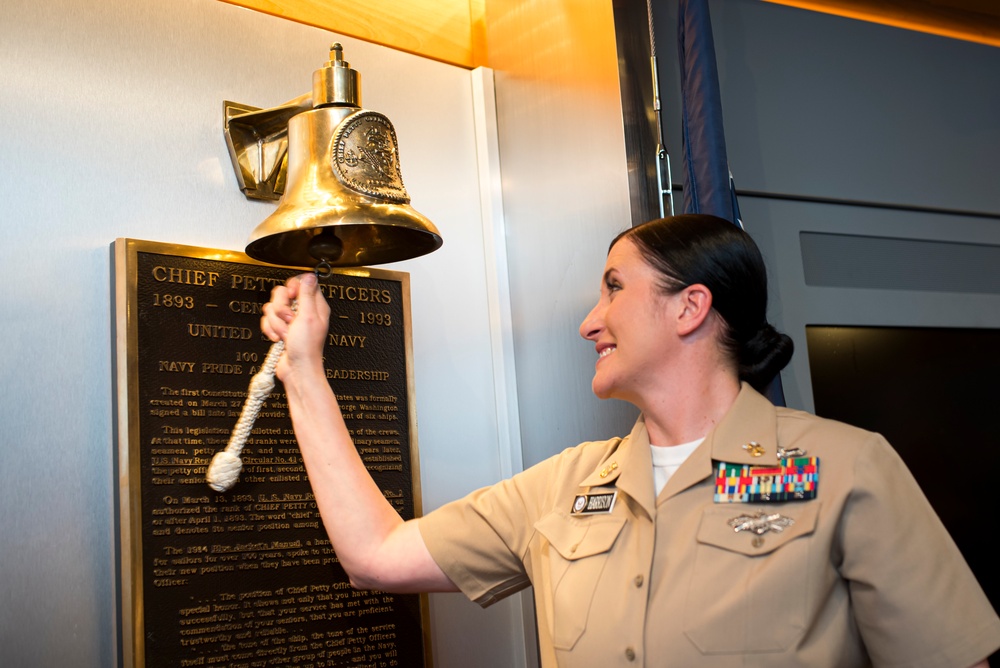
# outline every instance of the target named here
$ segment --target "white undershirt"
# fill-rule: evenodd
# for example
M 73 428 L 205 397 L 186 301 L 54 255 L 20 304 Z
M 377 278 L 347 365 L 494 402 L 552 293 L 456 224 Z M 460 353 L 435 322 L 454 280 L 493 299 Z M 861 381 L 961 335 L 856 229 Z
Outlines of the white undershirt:
M 651 445 L 651 451 L 653 467 L 655 490 L 657 497 L 667 482 L 689 456 L 703 441 L 703 437 L 688 443 L 667 447 Z

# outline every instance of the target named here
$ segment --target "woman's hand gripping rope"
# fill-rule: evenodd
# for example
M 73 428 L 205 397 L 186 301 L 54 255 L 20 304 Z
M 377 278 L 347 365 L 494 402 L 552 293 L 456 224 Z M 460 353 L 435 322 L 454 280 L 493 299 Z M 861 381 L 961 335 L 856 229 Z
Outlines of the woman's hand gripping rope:
M 263 404 L 275 386 L 275 370 L 285 349 L 285 340 L 277 340 L 271 347 L 259 371 L 252 377 L 245 403 L 226 448 L 215 455 L 207 470 L 206 479 L 209 486 L 216 492 L 225 492 L 232 488 L 238 480 L 242 465 L 240 455 L 248 439 Z M 314 272 L 317 282 L 321 277 L 330 275 L 330 266 L 324 262 L 319 265 Z M 290 306 L 292 311 L 296 310 L 297 300 L 293 300 Z

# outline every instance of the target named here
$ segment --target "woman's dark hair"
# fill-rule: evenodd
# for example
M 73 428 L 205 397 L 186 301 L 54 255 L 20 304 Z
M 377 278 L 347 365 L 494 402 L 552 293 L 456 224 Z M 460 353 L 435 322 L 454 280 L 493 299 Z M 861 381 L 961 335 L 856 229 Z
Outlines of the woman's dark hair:
M 684 214 L 650 221 L 624 231 L 612 241 L 611 247 L 625 237 L 634 243 L 647 263 L 661 274 L 663 290 L 673 294 L 691 285 L 704 284 L 713 295 L 713 307 L 725 323 L 721 344 L 737 363 L 739 378 L 760 391 L 786 366 L 793 353 L 793 344 L 790 337 L 777 331 L 766 320 L 767 296 L 766 270 L 760 251 L 749 235 L 737 226 L 721 218 L 702 214 Z

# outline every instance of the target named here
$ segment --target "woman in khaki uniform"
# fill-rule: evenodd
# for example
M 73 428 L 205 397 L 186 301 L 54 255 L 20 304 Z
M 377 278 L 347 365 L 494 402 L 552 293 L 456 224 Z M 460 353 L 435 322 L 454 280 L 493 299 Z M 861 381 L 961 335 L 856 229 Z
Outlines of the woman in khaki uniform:
M 321 354 L 330 311 L 310 274 L 275 289 L 261 322 L 264 334 L 287 345 L 277 373 L 284 383 L 298 441 L 327 531 L 354 586 L 398 592 L 461 591 L 484 606 L 533 584 L 543 666 L 972 666 L 1000 646 L 1000 622 L 950 538 L 898 456 L 880 436 L 800 412 L 775 407 L 755 391 L 788 363 L 792 342 L 766 322 L 766 277 L 759 251 L 744 231 L 711 216 L 685 215 L 654 221 L 626 231 L 611 244 L 598 302 L 579 330 L 598 354 L 592 388 L 599 397 L 624 399 L 643 413 L 629 436 L 573 447 L 514 477 L 447 505 L 418 520 L 403 522 L 373 483 L 354 448 L 324 373 Z

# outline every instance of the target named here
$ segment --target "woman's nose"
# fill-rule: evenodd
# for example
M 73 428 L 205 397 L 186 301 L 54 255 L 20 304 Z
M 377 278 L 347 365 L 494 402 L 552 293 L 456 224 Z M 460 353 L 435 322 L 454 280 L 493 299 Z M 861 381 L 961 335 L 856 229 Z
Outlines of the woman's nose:
M 601 312 L 601 305 L 599 301 L 592 309 L 585 318 L 580 327 L 579 332 L 582 338 L 590 340 L 594 340 L 599 334 L 602 328 L 601 320 L 600 316 Z

